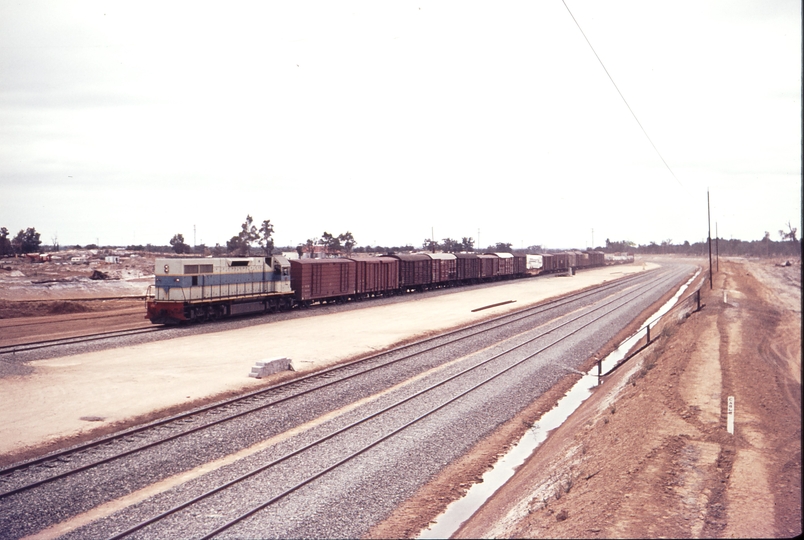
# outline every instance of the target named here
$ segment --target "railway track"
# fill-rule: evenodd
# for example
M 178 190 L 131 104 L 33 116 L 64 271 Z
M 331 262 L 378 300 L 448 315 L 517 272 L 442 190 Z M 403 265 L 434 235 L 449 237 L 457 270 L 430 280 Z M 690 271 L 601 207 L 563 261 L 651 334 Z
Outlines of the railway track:
M 29 351 L 90 342 L 151 333 L 162 331 L 168 329 L 164 327 L 152 327 L 128 329 L 88 334 L 79 336 L 35 341 L 14 345 L 0 346 L 0 355 L 13 354 Z
M 0 486 L 9 483 L 10 475 L 32 467 L 42 467 L 50 471 L 58 468 L 66 470 L 9 490 L 0 487 L 0 499 L 46 483 L 170 441 L 176 438 L 256 412 L 277 404 L 365 374 L 392 364 L 410 360 L 423 352 L 417 350 L 424 346 L 425 353 L 441 347 L 447 347 L 470 337 L 477 337 L 477 332 L 492 332 L 505 325 L 531 317 L 628 284 L 641 278 L 645 274 L 639 274 L 609 284 L 593 291 L 581 292 L 453 331 L 444 333 L 355 361 L 331 367 L 276 385 L 115 434 L 78 446 L 9 467 L 0 470 Z M 156 440 L 120 451 L 111 456 L 72 468 L 63 466 L 75 462 L 77 456 L 90 450 L 122 441 L 130 442 L 134 436 L 141 440 L 145 432 L 162 431 Z M 110 332 L 84 337 L 88 340 L 116 337 L 130 334 Z M 404 353 L 389 361 L 384 360 L 393 353 Z M 176 430 L 168 436 L 163 435 L 166 429 Z M 158 331 L 163 327 L 153 327 L 142 330 Z M 60 342 L 68 340 L 49 340 L 53 342 Z M 186 426 L 199 423 L 192 428 Z
M 579 315 L 573 316 L 550 328 L 507 348 L 503 351 L 470 366 L 462 368 L 456 373 L 430 383 L 424 388 L 401 398 L 379 410 L 366 415 L 317 439 L 231 480 L 111 536 L 109 540 L 118 540 L 168 518 L 209 498 L 248 481 L 282 463 L 311 451 L 350 431 L 361 427 L 370 422 L 389 424 L 385 419 L 390 412 L 410 403 L 484 368 L 491 372 L 483 374 L 479 381 L 475 380 L 451 390 L 447 397 L 436 398 L 437 406 L 429 405 L 405 419 L 402 423 L 391 421 L 397 425 L 357 449 L 336 458 L 335 462 L 282 489 L 268 499 L 229 519 L 200 537 L 207 540 L 216 536 L 281 500 L 324 475 L 331 472 L 396 435 L 422 421 L 530 360 L 546 350 L 570 338 L 584 327 L 576 328 L 523 355 L 509 359 L 514 353 L 557 331 L 568 327 L 580 320 L 593 316 L 592 320 L 587 320 L 584 324 L 590 324 L 609 315 L 615 310 L 629 303 L 630 299 L 615 298 Z M 654 289 L 660 285 L 651 285 Z
M 554 316 L 564 316 L 581 308 L 583 304 L 609 296 L 617 289 L 630 290 L 629 295 L 638 296 L 665 283 L 645 284 L 656 272 L 621 279 L 595 290 L 578 293 L 531 308 L 523 310 L 353 362 L 331 368 L 276 386 L 101 439 L 85 445 L 16 465 L 0 471 L 0 500 L 10 501 L 18 497 L 34 496 L 49 484 L 99 468 L 103 465 L 185 438 L 196 435 L 247 416 L 276 409 L 283 405 L 306 396 L 338 387 L 347 387 L 368 374 L 395 365 L 407 364 L 406 381 L 417 368 L 420 374 L 428 365 L 413 369 L 421 355 L 440 349 L 454 348 L 458 342 L 481 338 L 485 335 L 507 329 L 516 334 L 538 317 L 548 320 Z M 428 392 L 447 384 L 454 377 L 434 385 Z M 411 396 L 408 400 L 395 404 L 386 411 L 394 410 L 415 397 Z M 372 416 L 358 422 L 355 427 L 371 420 Z M 585 314 L 571 319 L 567 324 L 578 321 Z M 603 309 L 616 300 L 595 309 Z M 388 381 L 387 387 L 398 381 Z M 478 370 L 477 366 L 468 371 Z M 283 461 L 293 456 L 285 456 Z

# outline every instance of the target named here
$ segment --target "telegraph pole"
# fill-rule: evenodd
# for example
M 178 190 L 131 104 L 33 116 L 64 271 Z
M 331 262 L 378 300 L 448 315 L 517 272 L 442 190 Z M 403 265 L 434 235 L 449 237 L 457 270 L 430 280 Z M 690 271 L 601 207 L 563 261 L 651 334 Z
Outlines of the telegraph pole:
M 720 273 L 719 272 L 719 240 L 718 225 L 716 221 L 716 240 L 715 244 L 716 250 L 716 272 Z
M 709 190 L 707 190 L 707 201 L 708 223 L 708 236 L 709 258 L 709 271 L 710 291 L 713 287 L 713 275 L 712 260 L 711 225 L 710 205 L 709 194 Z

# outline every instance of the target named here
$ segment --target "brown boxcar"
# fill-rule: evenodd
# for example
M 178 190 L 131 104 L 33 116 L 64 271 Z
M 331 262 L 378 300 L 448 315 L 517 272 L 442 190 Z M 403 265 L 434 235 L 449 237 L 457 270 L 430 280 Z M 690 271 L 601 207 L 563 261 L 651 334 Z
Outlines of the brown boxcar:
M 514 274 L 514 256 L 510 253 L 503 252 L 501 253 L 490 253 L 488 254 L 496 256 L 498 260 L 495 264 L 495 276 L 509 276 Z
M 344 298 L 354 295 L 356 291 L 355 268 L 356 263 L 348 259 L 301 259 L 290 261 L 291 267 L 291 284 L 296 300 L 302 302 L 331 299 Z
M 499 258 L 494 255 L 482 254 L 478 254 L 478 259 L 480 259 L 480 275 L 481 279 L 487 279 L 495 277 L 495 265 L 498 269 L 499 262 Z
M 448 284 L 457 279 L 457 259 L 455 255 L 450 253 L 424 253 L 431 259 L 432 281 L 433 284 Z
M 519 275 L 527 273 L 527 259 L 526 255 L 513 255 L 513 275 Z
M 554 264 L 553 271 L 559 272 L 566 271 L 569 267 L 569 256 L 566 252 L 562 252 L 553 254 L 553 260 Z
M 542 259 L 543 263 L 542 272 L 547 273 L 553 272 L 555 269 L 555 257 L 551 254 L 542 254 Z
M 590 262 L 590 266 L 603 266 L 605 263 L 605 254 L 600 251 L 589 251 Z
M 590 265 L 590 257 L 588 253 L 580 253 L 579 258 L 580 256 L 582 263 L 581 261 L 580 266 L 585 267 L 589 267 Z
M 455 253 L 456 261 L 457 279 L 461 281 L 474 281 L 480 279 L 480 260 L 476 253 Z
M 432 281 L 432 259 L 426 255 L 422 254 L 394 254 L 389 256 L 399 260 L 399 287 L 403 289 L 417 288 L 422 289 L 429 285 Z
M 391 257 L 350 257 L 355 263 L 355 287 L 357 295 L 366 296 L 377 295 L 394 291 L 399 288 L 399 260 Z

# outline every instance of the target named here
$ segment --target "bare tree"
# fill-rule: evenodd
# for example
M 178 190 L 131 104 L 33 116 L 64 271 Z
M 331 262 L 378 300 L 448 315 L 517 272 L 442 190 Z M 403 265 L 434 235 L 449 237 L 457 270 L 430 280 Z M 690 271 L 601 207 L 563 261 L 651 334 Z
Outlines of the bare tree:
M 796 242 L 797 236 L 797 228 L 793 227 L 792 226 L 790 221 L 787 222 L 788 231 L 780 230 L 778 231 L 782 241 L 786 240 L 790 240 L 792 242 Z

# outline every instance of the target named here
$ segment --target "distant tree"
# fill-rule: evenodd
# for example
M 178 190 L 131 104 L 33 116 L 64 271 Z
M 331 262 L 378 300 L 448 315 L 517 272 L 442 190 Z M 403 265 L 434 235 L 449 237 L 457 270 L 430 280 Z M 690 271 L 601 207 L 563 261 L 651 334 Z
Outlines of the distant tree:
M 13 253 L 11 242 L 8 238 L 9 232 L 6 227 L 0 227 L 0 257 L 3 257 L 9 254 Z
M 11 242 L 13 248 L 19 253 L 28 253 L 39 252 L 39 248 L 41 244 L 40 237 L 40 233 L 36 232 L 35 228 L 29 228 L 24 231 L 21 229 Z
M 633 242 L 628 240 L 624 240 L 617 242 L 612 242 L 607 237 L 606 242 L 606 251 L 611 252 L 628 252 L 629 250 L 634 251 L 632 248 L 636 247 L 636 244 Z
M 315 252 L 315 246 L 319 245 L 319 239 L 316 237 L 308 239 L 307 240 L 304 245 L 304 249 L 308 254 L 308 258 L 314 258 Z
M 341 250 L 341 245 L 339 237 L 333 235 L 325 231 L 322 235 L 321 239 L 318 241 L 320 245 L 324 246 L 327 254 L 332 254 L 336 253 Z
M 434 253 L 438 247 L 438 243 L 433 240 L 429 239 L 424 239 L 422 246 L 424 250 L 430 251 Z
M 340 243 L 346 251 L 347 255 L 351 255 L 352 250 L 356 243 L 354 237 L 350 231 L 338 235 L 338 239 Z
M 241 230 L 238 235 L 239 241 L 239 250 L 240 254 L 246 256 L 250 254 L 251 245 L 260 238 L 257 228 L 253 224 L 253 219 L 249 214 L 244 222 L 241 226 Z
M 296 246 L 296 251 L 300 259 L 302 256 L 304 252 L 304 245 L 300 244 Z
M 510 243 L 504 243 L 498 242 L 494 247 L 494 251 L 497 252 L 504 252 L 511 253 L 512 251 L 512 244 Z
M 224 254 L 227 251 L 218 243 L 216 243 L 214 247 L 211 249 L 212 255 L 218 257 Z
M 247 249 L 246 245 L 242 239 L 239 235 L 236 235 L 226 242 L 226 252 L 231 254 L 243 256 L 246 255 Z
M 270 222 L 270 220 L 264 220 L 261 224 L 258 234 L 258 244 L 264 251 L 266 256 L 270 256 L 274 248 L 274 242 L 272 238 L 274 230 L 273 226 Z
M 185 243 L 183 235 L 180 233 L 174 235 L 170 242 L 169 242 L 172 247 L 173 251 L 178 254 L 186 253 L 190 253 L 193 249 Z
M 765 257 L 769 257 L 770 253 L 770 243 L 771 245 L 770 233 L 769 231 L 765 231 L 762 241 L 764 248 L 764 253 L 763 253 Z
M 794 244 L 793 253 L 799 252 L 801 247 L 797 240 L 797 228 L 792 227 L 790 220 L 786 223 L 788 230 L 786 233 L 784 230 L 779 230 L 779 234 L 783 242 L 784 241 L 789 240 L 792 246 Z
M 450 238 L 446 238 L 442 240 L 441 246 L 443 251 L 450 253 L 460 252 L 462 249 L 462 243 Z
M 469 252 L 474 251 L 474 239 L 471 237 L 463 237 L 461 241 L 461 251 L 464 251 Z
M 51 237 L 52 247 L 52 251 L 58 252 L 60 249 L 57 233 L 53 233 L 55 234 Z

